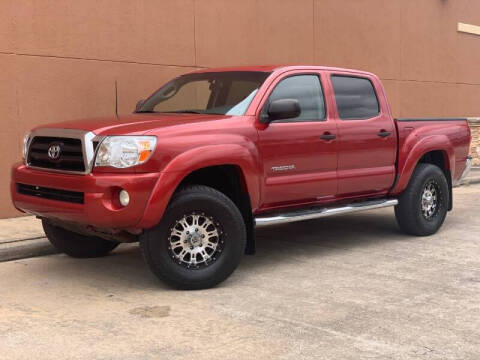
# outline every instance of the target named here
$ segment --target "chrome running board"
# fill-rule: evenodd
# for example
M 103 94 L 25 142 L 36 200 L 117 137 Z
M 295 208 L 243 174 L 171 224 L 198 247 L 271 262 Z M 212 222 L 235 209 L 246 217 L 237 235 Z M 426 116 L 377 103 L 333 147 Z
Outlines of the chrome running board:
M 287 223 L 299 221 L 315 219 L 334 215 L 350 213 L 387 207 L 398 205 L 398 199 L 381 199 L 379 200 L 372 200 L 344 205 L 335 207 L 330 207 L 301 209 L 293 210 L 290 212 L 270 214 L 268 215 L 260 215 L 255 217 L 255 223 L 256 227 L 260 227 Z

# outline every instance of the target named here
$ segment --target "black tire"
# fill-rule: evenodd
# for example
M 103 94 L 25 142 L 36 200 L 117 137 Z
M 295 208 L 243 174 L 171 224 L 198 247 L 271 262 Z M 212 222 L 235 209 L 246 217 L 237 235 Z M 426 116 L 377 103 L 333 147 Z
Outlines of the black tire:
M 140 238 L 140 246 L 145 260 L 154 274 L 161 280 L 174 288 L 191 290 L 209 288 L 219 284 L 232 274 L 239 264 L 246 247 L 246 230 L 242 215 L 234 203 L 222 193 L 210 187 L 198 185 L 192 185 L 181 190 L 174 195 L 159 224 L 154 228 L 144 231 Z M 186 264 L 185 258 L 189 259 L 189 255 L 183 258 L 176 258 L 176 250 L 171 241 L 176 241 L 172 235 L 174 228 L 178 229 L 179 219 L 186 219 L 188 225 L 192 215 L 201 216 L 209 219 L 218 231 L 217 243 L 215 253 L 211 248 L 210 262 L 204 262 L 196 265 Z M 187 228 L 180 225 L 180 229 L 184 235 Z M 181 241 L 181 249 L 186 247 L 186 241 Z M 199 240 L 201 246 L 205 246 L 203 240 Z M 193 245 L 190 249 L 194 249 Z
M 109 241 L 98 237 L 90 236 L 86 236 L 52 225 L 47 220 L 42 220 L 43 228 L 48 239 L 57 250 L 70 256 L 76 258 L 86 258 L 101 257 L 106 255 L 118 246 L 119 242 Z
M 418 236 L 427 236 L 436 233 L 443 223 L 446 217 L 449 201 L 449 189 L 447 180 L 442 170 L 438 167 L 434 165 L 425 163 L 418 164 L 406 189 L 401 195 L 399 199 L 399 203 L 395 208 L 395 215 L 399 226 L 402 231 L 408 234 Z M 435 210 L 432 214 L 428 216 L 423 213 L 427 210 L 422 209 L 422 199 L 426 185 L 431 185 L 435 188 L 436 202 Z

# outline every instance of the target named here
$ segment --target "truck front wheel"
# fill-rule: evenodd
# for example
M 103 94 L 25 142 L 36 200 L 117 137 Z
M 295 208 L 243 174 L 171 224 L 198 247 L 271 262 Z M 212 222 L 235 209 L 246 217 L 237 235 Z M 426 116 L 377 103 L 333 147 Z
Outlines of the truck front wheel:
M 246 230 L 241 213 L 234 203 L 222 193 L 210 187 L 198 185 L 193 185 L 180 190 L 173 198 L 159 224 L 155 227 L 144 232 L 140 238 L 140 245 L 145 259 L 154 274 L 159 278 L 175 288 L 184 289 L 200 289 L 212 287 L 226 279 L 237 267 L 245 250 L 246 240 Z
M 117 242 L 106 240 L 98 237 L 82 235 L 53 225 L 46 220 L 42 220 L 43 228 L 48 239 L 51 243 L 58 251 L 66 254 L 72 257 L 79 258 L 88 258 L 105 256 L 120 244 Z
M 398 224 L 401 230 L 408 234 L 419 236 L 425 236 L 433 234 L 441 227 L 445 219 L 449 202 L 449 190 L 446 178 L 442 170 L 438 167 L 431 164 L 421 163 L 416 167 L 409 184 L 407 188 L 401 195 L 399 199 L 399 203 L 395 208 L 395 213 Z

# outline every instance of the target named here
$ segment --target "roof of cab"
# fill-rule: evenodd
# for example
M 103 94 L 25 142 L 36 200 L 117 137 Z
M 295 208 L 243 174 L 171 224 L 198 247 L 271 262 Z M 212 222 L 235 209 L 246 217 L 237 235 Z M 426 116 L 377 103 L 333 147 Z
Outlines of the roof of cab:
M 368 72 L 359 70 L 343 68 L 336 67 L 332 67 L 313 65 L 261 65 L 257 66 L 233 66 L 229 67 L 207 68 L 196 70 L 189 73 L 225 72 L 244 71 L 274 72 L 280 72 L 296 70 L 311 70 L 336 71 L 344 73 L 352 73 L 370 75 L 376 76 L 372 73 Z

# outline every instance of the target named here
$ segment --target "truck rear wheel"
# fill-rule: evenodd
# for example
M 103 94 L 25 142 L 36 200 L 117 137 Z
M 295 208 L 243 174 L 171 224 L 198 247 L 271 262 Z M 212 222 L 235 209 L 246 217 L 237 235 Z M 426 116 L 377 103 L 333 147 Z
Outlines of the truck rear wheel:
M 145 259 L 154 274 L 159 278 L 175 288 L 184 289 L 200 289 L 212 287 L 226 279 L 237 267 L 245 250 L 246 240 L 246 231 L 242 216 L 239 210 L 231 200 L 221 192 L 207 186 L 193 185 L 183 189 L 174 196 L 159 224 L 155 227 L 144 232 L 140 238 L 140 245 Z
M 70 256 L 76 258 L 89 258 L 105 256 L 119 245 L 119 242 L 110 241 L 94 236 L 87 236 L 79 234 L 51 224 L 46 220 L 42 220 L 42 225 L 48 239 L 57 250 Z
M 401 195 L 399 199 L 399 203 L 395 208 L 395 213 L 398 224 L 401 230 L 408 234 L 419 236 L 426 236 L 436 233 L 443 223 L 446 217 L 449 201 L 449 190 L 446 178 L 442 170 L 438 167 L 431 164 L 421 163 L 416 167 L 409 184 L 407 188 Z

